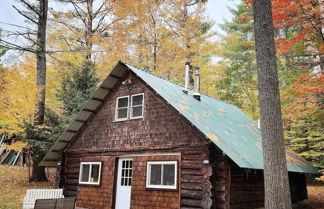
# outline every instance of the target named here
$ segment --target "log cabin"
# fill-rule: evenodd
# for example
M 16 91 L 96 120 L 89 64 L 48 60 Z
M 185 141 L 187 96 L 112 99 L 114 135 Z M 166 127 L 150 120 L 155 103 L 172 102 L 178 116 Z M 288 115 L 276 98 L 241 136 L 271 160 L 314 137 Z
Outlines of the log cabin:
M 58 186 L 64 189 L 64 196 L 76 197 L 77 207 L 93 209 L 180 209 L 201 209 L 213 208 L 220 209 L 237 208 L 248 209 L 263 207 L 264 197 L 263 174 L 263 158 L 260 132 L 256 123 L 236 107 L 227 103 L 199 93 L 199 76 L 196 72 L 196 90 L 188 89 L 188 63 L 186 67 L 186 82 L 184 87 L 120 61 L 113 69 L 40 163 L 41 166 L 58 166 Z M 297 202 L 307 198 L 305 173 L 317 173 L 317 170 L 296 154 L 288 150 L 286 154 L 292 201 Z

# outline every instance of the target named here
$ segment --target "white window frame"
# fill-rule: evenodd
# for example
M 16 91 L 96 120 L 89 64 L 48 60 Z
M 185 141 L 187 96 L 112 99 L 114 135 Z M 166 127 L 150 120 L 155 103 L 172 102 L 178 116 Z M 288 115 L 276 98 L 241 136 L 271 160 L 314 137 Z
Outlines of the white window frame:
M 100 184 L 101 176 L 101 171 L 102 163 L 100 162 L 81 162 L 80 165 L 79 182 L 79 184 L 85 184 L 94 185 L 98 185 Z M 92 165 L 99 165 L 99 171 L 98 178 L 98 182 L 90 182 L 91 175 L 92 169 Z M 90 165 L 89 171 L 88 182 L 83 182 L 82 179 L 82 175 L 83 165 Z
M 129 114 L 129 110 L 130 96 L 129 95 L 125 96 L 117 97 L 116 101 L 115 112 L 115 121 L 123 121 L 128 120 Z M 119 99 L 123 99 L 121 98 L 128 98 L 127 109 L 127 114 L 126 118 L 118 118 L 118 109 L 119 109 L 118 107 Z
M 177 179 L 178 172 L 177 161 L 148 161 L 147 164 L 147 169 L 146 184 L 146 188 L 161 189 L 177 189 Z M 175 184 L 171 186 L 170 185 L 151 185 L 150 182 L 151 176 L 151 172 L 150 165 L 170 165 L 175 165 L 175 175 L 174 180 Z M 161 171 L 161 184 L 163 183 L 163 166 L 162 166 Z
M 143 118 L 144 114 L 144 93 L 141 93 L 137 94 L 131 95 L 131 99 L 130 110 L 130 119 L 134 119 Z M 133 98 L 135 96 L 140 96 L 138 95 L 143 95 L 142 108 L 142 115 L 140 116 L 132 117 L 133 112 Z M 137 105 L 135 106 L 134 107 L 136 107 L 141 105 Z

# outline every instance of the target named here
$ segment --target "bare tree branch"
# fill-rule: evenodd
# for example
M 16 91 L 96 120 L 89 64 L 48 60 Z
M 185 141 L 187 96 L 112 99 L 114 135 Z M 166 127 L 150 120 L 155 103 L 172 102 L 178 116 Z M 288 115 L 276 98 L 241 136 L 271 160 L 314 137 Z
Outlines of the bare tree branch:
M 20 0 L 21 2 L 31 10 L 38 16 L 40 16 L 39 12 L 29 3 L 24 0 Z
M 26 47 L 22 47 L 16 44 L 12 43 L 9 42 L 2 39 L 0 39 L 0 43 L 2 43 L 2 46 L 8 49 L 13 50 L 22 51 L 26 51 L 36 54 L 37 52 L 38 51 L 32 48 Z
M 0 20 L 0 24 L 3 24 L 13 26 L 19 28 L 26 29 L 32 31 L 34 31 L 36 34 L 36 30 L 33 30 L 29 28 L 22 26 L 10 23 L 2 22 Z
M 13 5 L 13 8 L 20 14 L 24 17 L 32 22 L 37 25 L 38 23 L 30 17 L 25 14 L 16 7 Z

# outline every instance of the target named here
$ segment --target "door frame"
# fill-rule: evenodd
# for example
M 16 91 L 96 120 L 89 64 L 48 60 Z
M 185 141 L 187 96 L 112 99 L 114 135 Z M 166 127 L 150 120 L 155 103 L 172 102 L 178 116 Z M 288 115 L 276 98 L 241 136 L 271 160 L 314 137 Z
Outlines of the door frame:
M 133 160 L 133 158 L 132 156 L 120 156 L 115 158 L 115 164 L 114 177 L 113 188 L 113 192 L 112 199 L 113 197 L 112 204 L 112 209 L 117 209 L 116 206 L 117 193 L 118 183 L 118 179 L 119 175 L 118 177 L 119 165 L 119 160 L 122 159 L 131 159 Z M 133 161 L 132 166 L 133 169 L 134 167 L 134 161 Z M 132 172 L 132 177 L 133 175 L 133 170 Z M 132 180 L 132 185 L 133 183 L 133 178 Z M 130 200 L 131 202 L 131 199 Z

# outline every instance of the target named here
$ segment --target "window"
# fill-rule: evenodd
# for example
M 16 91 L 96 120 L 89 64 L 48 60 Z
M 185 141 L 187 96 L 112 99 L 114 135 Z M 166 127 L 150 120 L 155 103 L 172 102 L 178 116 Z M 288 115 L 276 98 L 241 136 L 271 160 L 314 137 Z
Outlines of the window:
M 131 186 L 132 182 L 132 162 L 134 162 L 130 159 L 123 159 L 121 165 L 122 167 L 120 168 L 121 172 L 121 176 L 120 183 L 121 186 Z
M 147 162 L 147 170 L 146 187 L 149 188 L 153 188 L 172 189 L 176 189 L 177 187 L 177 162 L 175 161 L 165 161 L 163 162 Z
M 118 97 L 117 99 L 116 110 L 116 115 L 115 117 L 116 121 L 123 120 L 127 120 L 128 116 L 129 97 L 130 96 L 126 96 L 122 97 Z
M 101 164 L 101 162 L 81 162 L 80 168 L 79 181 L 80 184 L 90 184 L 99 185 L 100 183 Z
M 129 118 L 138 118 L 143 117 L 143 102 L 144 94 L 138 94 L 136 95 L 132 95 L 131 98 L 131 117 Z
M 144 95 L 142 92 L 141 94 L 137 94 L 129 96 L 118 97 L 116 102 L 116 106 L 115 121 L 121 121 L 129 119 L 127 118 L 132 119 L 141 118 L 143 117 L 144 101 Z M 131 100 L 129 103 L 129 99 Z M 129 112 L 128 110 L 129 108 L 130 110 Z

